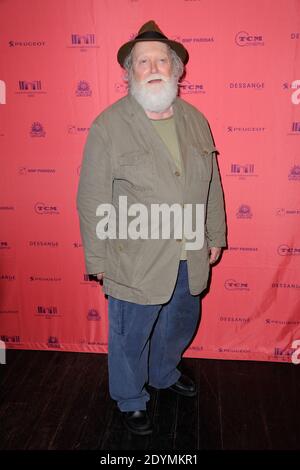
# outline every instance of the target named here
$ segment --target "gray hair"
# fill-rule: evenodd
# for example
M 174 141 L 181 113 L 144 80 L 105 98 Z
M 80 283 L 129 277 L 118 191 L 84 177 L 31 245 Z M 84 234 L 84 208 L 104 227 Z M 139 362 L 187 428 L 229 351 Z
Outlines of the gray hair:
M 181 78 L 184 72 L 184 65 L 181 59 L 180 58 L 172 48 L 167 44 L 166 44 L 168 48 L 168 52 L 171 57 L 172 68 L 173 72 L 177 79 L 178 80 Z M 123 66 L 125 70 L 124 79 L 127 83 L 129 81 L 132 74 L 133 68 L 133 49 L 131 49 L 131 51 L 126 57 L 124 61 Z

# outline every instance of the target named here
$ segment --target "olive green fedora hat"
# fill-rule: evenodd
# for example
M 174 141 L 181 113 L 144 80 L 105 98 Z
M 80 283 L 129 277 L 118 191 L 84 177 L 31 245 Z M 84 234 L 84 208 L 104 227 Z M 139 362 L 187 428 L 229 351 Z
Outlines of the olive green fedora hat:
M 137 42 L 148 41 L 157 41 L 162 42 L 167 44 L 175 51 L 185 65 L 188 62 L 189 58 L 188 52 L 184 46 L 179 42 L 168 39 L 162 32 L 156 23 L 152 20 L 146 23 L 142 26 L 138 32 L 137 36 L 132 40 L 122 45 L 119 49 L 117 55 L 117 59 L 120 65 L 123 67 L 124 61 L 127 56 L 131 51 L 133 47 Z

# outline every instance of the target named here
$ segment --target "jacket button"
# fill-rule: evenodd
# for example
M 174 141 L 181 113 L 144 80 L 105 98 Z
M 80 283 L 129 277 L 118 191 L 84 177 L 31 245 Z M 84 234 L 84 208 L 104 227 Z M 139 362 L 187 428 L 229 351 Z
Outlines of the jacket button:
M 180 176 L 181 173 L 180 172 L 176 170 L 174 174 L 176 175 L 174 176 Z

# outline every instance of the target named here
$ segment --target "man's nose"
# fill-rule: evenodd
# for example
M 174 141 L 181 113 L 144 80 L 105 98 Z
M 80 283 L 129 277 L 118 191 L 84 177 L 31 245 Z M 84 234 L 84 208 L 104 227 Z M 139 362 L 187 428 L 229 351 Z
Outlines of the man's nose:
M 156 61 L 152 61 L 151 64 L 151 73 L 157 73 L 158 70 Z

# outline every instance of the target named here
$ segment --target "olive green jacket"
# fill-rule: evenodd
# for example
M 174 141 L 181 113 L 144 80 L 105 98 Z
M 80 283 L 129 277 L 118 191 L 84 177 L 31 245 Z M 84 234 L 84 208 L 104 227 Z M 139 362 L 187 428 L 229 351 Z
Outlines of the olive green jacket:
M 226 247 L 226 227 L 223 195 L 216 158 L 217 153 L 206 118 L 195 107 L 178 97 L 173 104 L 174 116 L 184 171 L 179 172 L 171 155 L 140 104 L 131 95 L 127 95 L 116 102 L 101 113 L 93 122 L 85 145 L 77 196 L 77 205 L 87 273 L 94 274 L 104 272 L 103 287 L 105 293 L 116 298 L 142 304 L 162 304 L 170 299 L 176 281 L 181 250 L 180 240 L 174 238 L 164 239 L 99 239 L 96 233 L 96 226 L 100 219 L 96 212 L 98 205 L 105 203 L 112 204 L 118 214 L 119 204 L 119 196 L 127 196 L 127 204 L 142 203 L 150 210 L 150 205 L 154 203 L 179 204 L 203 204 L 205 209 L 204 243 L 201 249 L 187 251 L 188 274 L 190 294 L 197 295 L 206 288 L 210 269 L 209 258 L 209 247 Z

